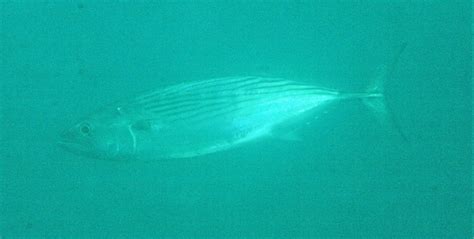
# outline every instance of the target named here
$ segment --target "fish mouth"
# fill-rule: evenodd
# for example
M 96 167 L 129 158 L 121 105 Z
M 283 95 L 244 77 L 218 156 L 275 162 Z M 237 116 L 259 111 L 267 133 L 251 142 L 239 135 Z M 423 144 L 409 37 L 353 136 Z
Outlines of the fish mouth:
M 76 154 L 83 154 L 85 150 L 84 151 L 84 147 L 80 144 L 76 142 L 65 140 L 60 140 L 56 142 L 56 145 L 63 149 L 63 150 Z
M 75 136 L 73 132 L 70 130 L 64 130 L 60 135 L 57 142 L 56 141 L 56 145 L 63 149 L 67 151 L 77 152 L 81 147 L 81 144 L 78 143 L 76 139 L 75 141 Z

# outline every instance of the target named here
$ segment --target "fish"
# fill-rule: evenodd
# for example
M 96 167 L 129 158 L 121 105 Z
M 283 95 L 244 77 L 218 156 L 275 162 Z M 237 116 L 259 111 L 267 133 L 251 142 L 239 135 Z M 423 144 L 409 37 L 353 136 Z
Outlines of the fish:
M 329 105 L 342 101 L 351 100 L 363 102 L 374 114 L 379 122 L 388 122 L 392 115 L 387 108 L 384 92 L 384 83 L 391 74 L 393 67 L 382 65 L 366 90 L 359 92 L 347 92 L 321 87 L 291 79 L 253 76 L 241 76 L 218 78 L 182 83 L 146 92 L 130 99 L 119 101 L 91 114 L 62 133 L 58 145 L 68 151 L 83 156 L 95 158 L 115 160 L 151 160 L 191 158 L 233 149 L 249 143 L 270 138 L 296 139 L 295 132 L 303 122 L 312 116 L 319 114 Z

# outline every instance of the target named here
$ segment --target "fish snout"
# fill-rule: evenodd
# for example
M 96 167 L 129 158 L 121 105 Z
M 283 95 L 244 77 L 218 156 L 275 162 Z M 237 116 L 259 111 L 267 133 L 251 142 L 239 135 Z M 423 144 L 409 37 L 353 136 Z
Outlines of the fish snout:
M 60 140 L 63 141 L 69 141 L 67 142 L 73 141 L 75 137 L 75 133 L 71 132 L 73 131 L 69 129 L 67 130 L 63 130 L 65 131 L 61 132 L 59 136 L 60 136 Z
M 60 131 L 59 138 L 57 144 L 62 147 L 64 148 L 66 147 L 70 147 L 73 145 L 77 145 L 81 143 L 81 141 L 77 132 L 76 132 L 74 128 L 70 129 L 68 129 L 61 132 Z
M 56 145 L 64 150 L 74 153 L 79 154 L 83 152 L 83 145 L 82 147 L 81 142 L 78 138 L 77 133 L 70 129 L 64 131 L 59 134 L 59 139 L 56 143 Z

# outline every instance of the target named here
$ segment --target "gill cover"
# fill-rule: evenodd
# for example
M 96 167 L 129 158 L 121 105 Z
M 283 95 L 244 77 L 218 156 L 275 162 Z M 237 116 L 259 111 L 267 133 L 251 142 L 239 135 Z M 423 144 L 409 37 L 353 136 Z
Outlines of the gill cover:
M 110 140 L 106 143 L 106 153 L 105 157 L 108 159 L 117 160 L 132 159 L 136 152 L 136 138 L 134 133 L 130 127 L 122 127 L 115 130 L 115 137 Z

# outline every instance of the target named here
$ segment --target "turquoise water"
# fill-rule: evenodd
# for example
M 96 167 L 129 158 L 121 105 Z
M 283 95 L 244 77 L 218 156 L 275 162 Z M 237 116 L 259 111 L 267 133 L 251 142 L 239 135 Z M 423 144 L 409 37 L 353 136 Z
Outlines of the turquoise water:
M 466 1 L 372 1 L 210 2 L 134 2 L 98 3 L 94 1 L 45 2 L 21 1 L 2 1 L 0 5 L 1 141 L 1 227 L 0 234 L 3 238 L 60 237 L 88 238 L 197 237 L 225 237 L 394 238 L 469 238 L 472 229 L 471 184 L 471 3 Z M 158 87 L 207 78 L 240 75 L 258 75 L 296 79 L 326 87 L 350 91 L 363 90 L 380 65 L 389 62 L 404 42 L 408 44 L 385 88 L 388 103 L 409 141 L 405 142 L 395 130 L 380 127 L 370 112 L 358 102 L 346 102 L 333 105 L 303 128 L 302 142 L 264 140 L 231 150 L 192 159 L 149 162 L 117 162 L 83 158 L 62 150 L 55 145 L 60 132 L 88 114 L 107 104 Z

